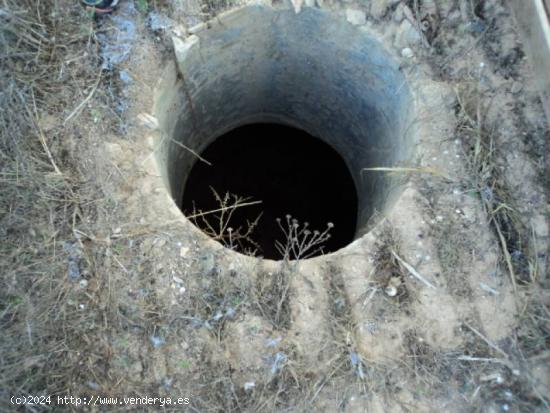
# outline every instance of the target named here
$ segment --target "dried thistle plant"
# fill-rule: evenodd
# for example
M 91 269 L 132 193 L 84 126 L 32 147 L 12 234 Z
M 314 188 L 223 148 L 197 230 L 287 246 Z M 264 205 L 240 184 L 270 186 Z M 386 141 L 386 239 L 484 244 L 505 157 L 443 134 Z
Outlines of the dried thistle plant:
M 262 201 L 254 201 L 249 197 L 243 197 L 227 192 L 221 197 L 214 188 L 210 188 L 220 208 L 211 211 L 193 210 L 193 214 L 188 217 L 192 222 L 211 238 L 218 241 L 228 248 L 253 256 L 257 254 L 259 250 L 259 246 L 252 237 L 254 231 L 258 225 L 262 212 L 252 221 L 247 220 L 245 226 L 232 227 L 231 224 L 234 213 L 239 208 L 258 204 Z
M 288 213 L 286 216 L 286 225 L 283 224 L 281 219 L 277 217 L 277 222 L 285 237 L 284 242 L 276 241 L 275 246 L 277 250 L 281 255 L 284 261 L 305 259 L 323 251 L 323 245 L 331 236 L 330 231 L 334 226 L 332 222 L 327 223 L 327 227 L 324 231 L 310 230 L 308 221 L 301 226 L 296 218 L 292 218 Z

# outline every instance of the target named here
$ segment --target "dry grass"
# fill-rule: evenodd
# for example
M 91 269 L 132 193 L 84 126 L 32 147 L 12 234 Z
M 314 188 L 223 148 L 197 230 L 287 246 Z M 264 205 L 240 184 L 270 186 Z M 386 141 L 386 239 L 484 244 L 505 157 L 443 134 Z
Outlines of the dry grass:
M 234 368 L 219 358 L 227 322 L 245 312 L 261 314 L 276 329 L 286 330 L 291 324 L 290 271 L 250 274 L 225 271 L 215 265 L 207 272 L 193 272 L 198 283 L 187 286 L 191 299 L 173 314 L 170 303 L 156 293 L 150 275 L 162 272 L 144 255 L 144 245 L 159 234 L 141 233 L 126 237 L 100 236 L 92 225 L 99 207 L 109 212 L 108 201 L 97 202 L 98 191 L 83 179 L 67 148 L 77 120 L 88 117 L 88 107 L 103 87 L 92 22 L 75 1 L 4 0 L 0 5 L 0 134 L 0 330 L 0 411 L 16 410 L 7 402 L 7 395 L 75 395 L 90 393 L 113 395 L 173 394 L 192 395 L 194 410 L 204 412 L 311 410 L 311 405 L 328 395 L 335 405 L 344 408 L 351 395 L 363 397 L 375 393 L 391 401 L 404 382 L 412 383 L 418 391 L 445 399 L 446 392 L 459 388 L 470 410 L 482 412 L 492 401 L 507 400 L 523 412 L 550 409 L 550 400 L 534 384 L 533 366 L 547 362 L 550 342 L 548 284 L 531 252 L 532 233 L 522 226 L 496 164 L 490 124 L 484 124 L 483 109 L 471 89 L 460 91 L 459 130 L 469 162 L 471 190 L 483 201 L 502 250 L 503 264 L 516 286 L 519 306 L 518 328 L 506 346 L 488 341 L 470 319 L 459 332 L 466 340 L 457 351 L 443 353 L 428 346 L 413 328 L 405 334 L 406 355 L 402 362 L 382 365 L 363 362 L 353 340 L 355 326 L 340 267 L 328 267 L 324 276 L 329 298 L 328 321 L 330 336 L 314 374 L 290 342 L 282 349 L 287 359 L 280 371 L 248 393 L 234 384 Z M 158 336 L 171 343 L 187 339 L 190 363 L 176 350 L 165 362 L 180 379 L 169 389 L 157 386 L 143 372 L 155 371 L 158 355 L 148 342 Z M 408 270 L 398 258 L 397 242 L 390 233 L 375 255 L 378 275 L 376 288 L 383 290 L 392 279 L 403 279 Z M 383 306 L 406 312 L 413 298 L 402 281 L 394 298 L 383 297 Z M 400 169 L 385 172 L 439 174 L 435 171 Z M 80 281 L 86 280 L 87 289 L 68 277 L 77 267 Z M 209 14 L 220 5 L 205 3 L 205 13 Z M 460 260 L 453 254 L 451 267 Z
M 510 349 L 502 354 L 510 361 L 507 372 L 516 391 L 513 401 L 525 411 L 533 411 L 543 408 L 550 409 L 550 400 L 547 394 L 541 393 L 530 372 L 533 366 L 531 359 L 547 358 L 547 351 L 550 345 L 549 300 L 547 274 L 541 274 L 536 252 L 536 241 L 522 220 L 514 205 L 501 169 L 497 164 L 499 155 L 493 139 L 495 126 L 487 123 L 483 97 L 474 84 L 464 83 L 457 89 L 459 126 L 458 132 L 463 144 L 469 169 L 469 189 L 481 200 L 501 249 L 502 265 L 507 271 L 516 294 L 516 304 L 519 311 L 518 328 Z M 493 393 L 484 395 L 489 399 L 496 397 Z M 511 374 L 511 370 L 521 371 L 523 374 Z
M 79 354 L 83 331 L 91 322 L 91 313 L 79 311 L 78 304 L 82 299 L 81 292 L 67 281 L 67 254 L 63 249 L 64 241 L 73 240 L 72 229 L 81 221 L 89 200 L 80 190 L 81 183 L 77 172 L 66 156 L 62 142 L 66 134 L 62 127 L 47 124 L 50 117 L 59 117 L 94 80 L 89 68 L 96 62 L 93 45 L 89 42 L 91 22 L 75 2 L 12 1 L 6 0 L 0 4 L 0 131 L 0 246 L 0 326 L 2 333 L 0 344 L 0 383 L 2 390 L 0 410 L 9 411 L 15 407 L 7 404 L 7 395 L 66 394 L 71 383 L 82 370 Z M 93 262 L 83 253 L 79 259 L 83 273 Z

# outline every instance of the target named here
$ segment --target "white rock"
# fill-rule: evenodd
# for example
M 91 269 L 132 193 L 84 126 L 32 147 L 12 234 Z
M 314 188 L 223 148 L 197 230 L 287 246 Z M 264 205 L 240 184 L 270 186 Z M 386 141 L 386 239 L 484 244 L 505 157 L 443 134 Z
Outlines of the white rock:
M 422 39 L 416 28 L 406 19 L 401 22 L 401 23 L 397 29 L 394 42 L 394 46 L 399 49 L 414 46 L 421 43 Z
M 514 81 L 511 88 L 511 93 L 516 94 L 520 92 L 523 88 L 523 84 L 521 82 L 515 81 Z
M 361 25 L 366 23 L 366 14 L 364 11 L 357 9 L 352 9 L 350 8 L 346 10 L 346 17 L 349 23 L 353 25 Z
M 140 125 L 148 128 L 152 130 L 158 129 L 159 125 L 158 119 L 152 115 L 146 113 L 142 113 L 137 116 L 138 121 Z
M 404 12 L 404 6 L 401 2 L 397 7 L 393 15 L 393 18 L 394 22 L 399 23 L 401 23 L 405 17 Z
M 370 11 L 370 14 L 374 17 L 378 19 L 380 19 L 385 13 L 388 5 L 388 1 L 386 0 L 372 0 Z
M 411 48 L 405 47 L 407 48 L 403 48 L 401 52 L 401 56 L 404 58 L 410 58 L 414 57 L 414 53 Z
M 550 232 L 548 224 L 544 215 L 538 213 L 533 216 L 532 220 L 532 224 L 536 235 L 540 238 L 544 238 L 549 236 Z
M 194 47 L 199 44 L 199 37 L 195 35 L 191 35 L 184 39 L 182 39 L 176 36 L 172 36 L 172 39 L 177 62 L 181 62 L 185 60 L 187 56 Z
M 299 14 L 303 5 L 304 0 L 291 0 L 291 2 L 294 8 L 295 13 L 298 14 Z
M 383 17 L 389 8 L 393 6 L 397 3 L 401 3 L 401 0 L 372 0 L 370 12 L 375 18 L 379 19 Z
M 447 14 L 447 18 L 444 20 L 446 20 L 448 24 L 454 24 L 458 23 L 461 19 L 461 14 L 459 10 L 455 10 Z
M 393 286 L 390 285 L 386 287 L 384 291 L 385 291 L 386 295 L 393 297 L 397 295 L 397 288 L 396 288 Z
M 305 0 L 305 3 L 307 7 L 315 7 L 316 3 L 316 1 L 314 0 Z

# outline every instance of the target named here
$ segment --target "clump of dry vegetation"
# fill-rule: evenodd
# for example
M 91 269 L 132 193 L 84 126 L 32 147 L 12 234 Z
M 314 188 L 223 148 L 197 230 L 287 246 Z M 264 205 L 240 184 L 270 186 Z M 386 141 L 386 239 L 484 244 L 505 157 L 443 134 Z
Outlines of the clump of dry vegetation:
M 2 334 L 0 341 L 0 381 L 2 389 L 0 410 L 9 411 L 15 407 L 7 404 L 8 395 L 66 394 L 71 382 L 82 372 L 81 343 L 86 340 L 87 330 L 96 323 L 91 313 L 78 309 L 81 293 L 70 281 L 68 271 L 69 249 L 78 249 L 78 270 L 84 274 L 93 261 L 85 254 L 82 242 L 73 236 L 73 231 L 90 209 L 92 200 L 85 195 L 86 183 L 80 180 L 78 169 L 71 161 L 64 141 L 69 132 L 59 120 L 76 106 L 75 99 L 87 92 L 97 79 L 97 58 L 94 48 L 92 22 L 79 5 L 72 1 L 51 2 L 6 0 L 0 5 L 0 181 L 0 327 Z
M 542 384 L 540 374 L 536 379 L 532 373 L 535 361 L 548 358 L 547 350 L 550 345 L 548 279 L 547 274 L 541 272 L 540 261 L 536 251 L 536 237 L 525 225 L 518 212 L 508 188 L 501 168 L 498 164 L 499 153 L 494 141 L 495 125 L 488 124 L 483 97 L 475 84 L 464 82 L 457 91 L 457 116 L 459 121 L 457 131 L 463 145 L 469 170 L 469 188 L 481 201 L 501 250 L 501 263 L 508 275 L 514 288 L 518 315 L 518 328 L 508 344 L 506 351 L 489 344 L 490 349 L 499 353 L 499 357 L 504 357 L 507 368 L 505 373 L 514 387 L 513 398 L 507 398 L 522 409 L 533 410 L 543 408 L 550 408 L 550 399 L 540 391 Z M 490 391 L 484 395 L 488 401 L 499 397 Z M 547 269 L 548 263 L 541 263 Z
M 219 242 L 229 249 L 234 250 L 253 256 L 260 252 L 260 246 L 254 239 L 254 234 L 262 215 L 261 213 L 254 218 L 247 221 L 245 226 L 234 227 L 232 218 L 235 212 L 240 208 L 259 204 L 263 201 L 257 201 L 248 197 L 244 197 L 226 192 L 222 197 L 213 187 L 210 188 L 219 208 L 211 211 L 205 211 L 194 209 L 191 213 L 186 215 L 190 220 L 211 238 Z

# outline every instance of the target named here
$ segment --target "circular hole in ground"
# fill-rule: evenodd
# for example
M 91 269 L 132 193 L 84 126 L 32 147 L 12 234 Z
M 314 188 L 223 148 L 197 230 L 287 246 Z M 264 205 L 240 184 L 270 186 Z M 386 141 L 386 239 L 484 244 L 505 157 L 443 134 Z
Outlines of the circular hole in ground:
M 259 123 L 239 127 L 224 134 L 207 147 L 200 155 L 212 165 L 197 161 L 187 177 L 181 207 L 184 213 L 206 234 L 234 250 L 251 255 L 259 255 L 271 259 L 283 259 L 285 254 L 276 245 L 286 246 L 289 223 L 286 216 L 290 214 L 290 225 L 298 223 L 298 233 L 304 229 L 312 232 L 301 236 L 302 258 L 314 256 L 338 250 L 353 241 L 356 230 L 357 212 L 357 194 L 354 182 L 343 158 L 328 144 L 302 130 L 279 124 Z M 306 250 L 310 242 L 315 240 L 315 231 L 319 231 L 319 237 L 326 230 L 329 223 L 334 225 L 327 234 L 328 239 Z M 228 208 L 223 211 L 201 214 L 221 208 Z M 291 257 L 299 255 L 291 251 Z
M 171 196 L 191 221 L 197 222 L 188 203 L 182 206 L 186 184 L 185 197 L 198 190 L 202 191 L 195 201 L 207 198 L 210 184 L 205 177 L 201 188 L 190 190 L 191 186 L 202 184 L 191 176 L 193 169 L 206 167 L 197 155 L 203 153 L 207 158 L 210 145 L 227 140 L 225 134 L 256 123 L 287 125 L 309 133 L 342 156 L 357 193 L 357 202 L 340 201 L 333 191 L 343 190 L 348 178 L 328 187 L 336 178 L 324 177 L 308 186 L 308 199 L 299 199 L 298 195 L 283 200 L 270 194 L 247 193 L 247 188 L 235 195 L 256 197 L 265 202 L 265 215 L 261 221 L 273 226 L 259 232 L 260 253 L 267 257 L 277 257 L 270 244 L 282 232 L 272 224 L 277 215 L 290 214 L 302 221 L 318 219 L 317 229 L 322 230 L 329 221 L 335 224 L 329 246 L 326 242 L 324 252 L 334 251 L 365 234 L 393 207 L 403 189 L 402 174 L 388 173 L 392 168 L 414 164 L 416 122 L 417 117 L 412 93 L 398 61 L 371 32 L 351 25 L 333 13 L 308 7 L 297 14 L 292 10 L 256 6 L 248 6 L 219 16 L 208 24 L 192 30 L 193 34 L 186 37 L 173 37 L 175 64 L 168 65 L 156 91 L 154 113 L 158 123 L 156 158 L 162 178 Z M 258 170 L 252 171 L 244 178 L 258 180 L 251 188 L 265 186 L 266 179 L 257 171 L 274 156 L 250 155 L 239 163 L 233 161 L 253 147 L 227 142 L 226 156 L 212 163 L 223 164 L 224 180 L 236 172 L 234 168 L 259 163 Z M 326 183 L 324 200 L 314 200 L 313 188 L 322 181 Z M 282 142 L 285 138 L 268 131 L 260 140 L 267 145 L 268 140 Z M 289 145 L 272 143 L 269 152 L 285 150 Z M 302 161 L 317 163 L 310 148 Z M 299 202 L 321 209 L 311 215 Z M 196 209 L 207 210 L 216 205 L 200 204 Z M 270 178 L 274 183 L 283 176 L 274 176 Z M 218 193 L 223 196 L 224 188 L 217 188 Z M 266 146 L 257 150 L 267 153 Z M 270 210 L 276 204 L 282 208 Z M 295 171 L 294 177 L 304 175 Z

